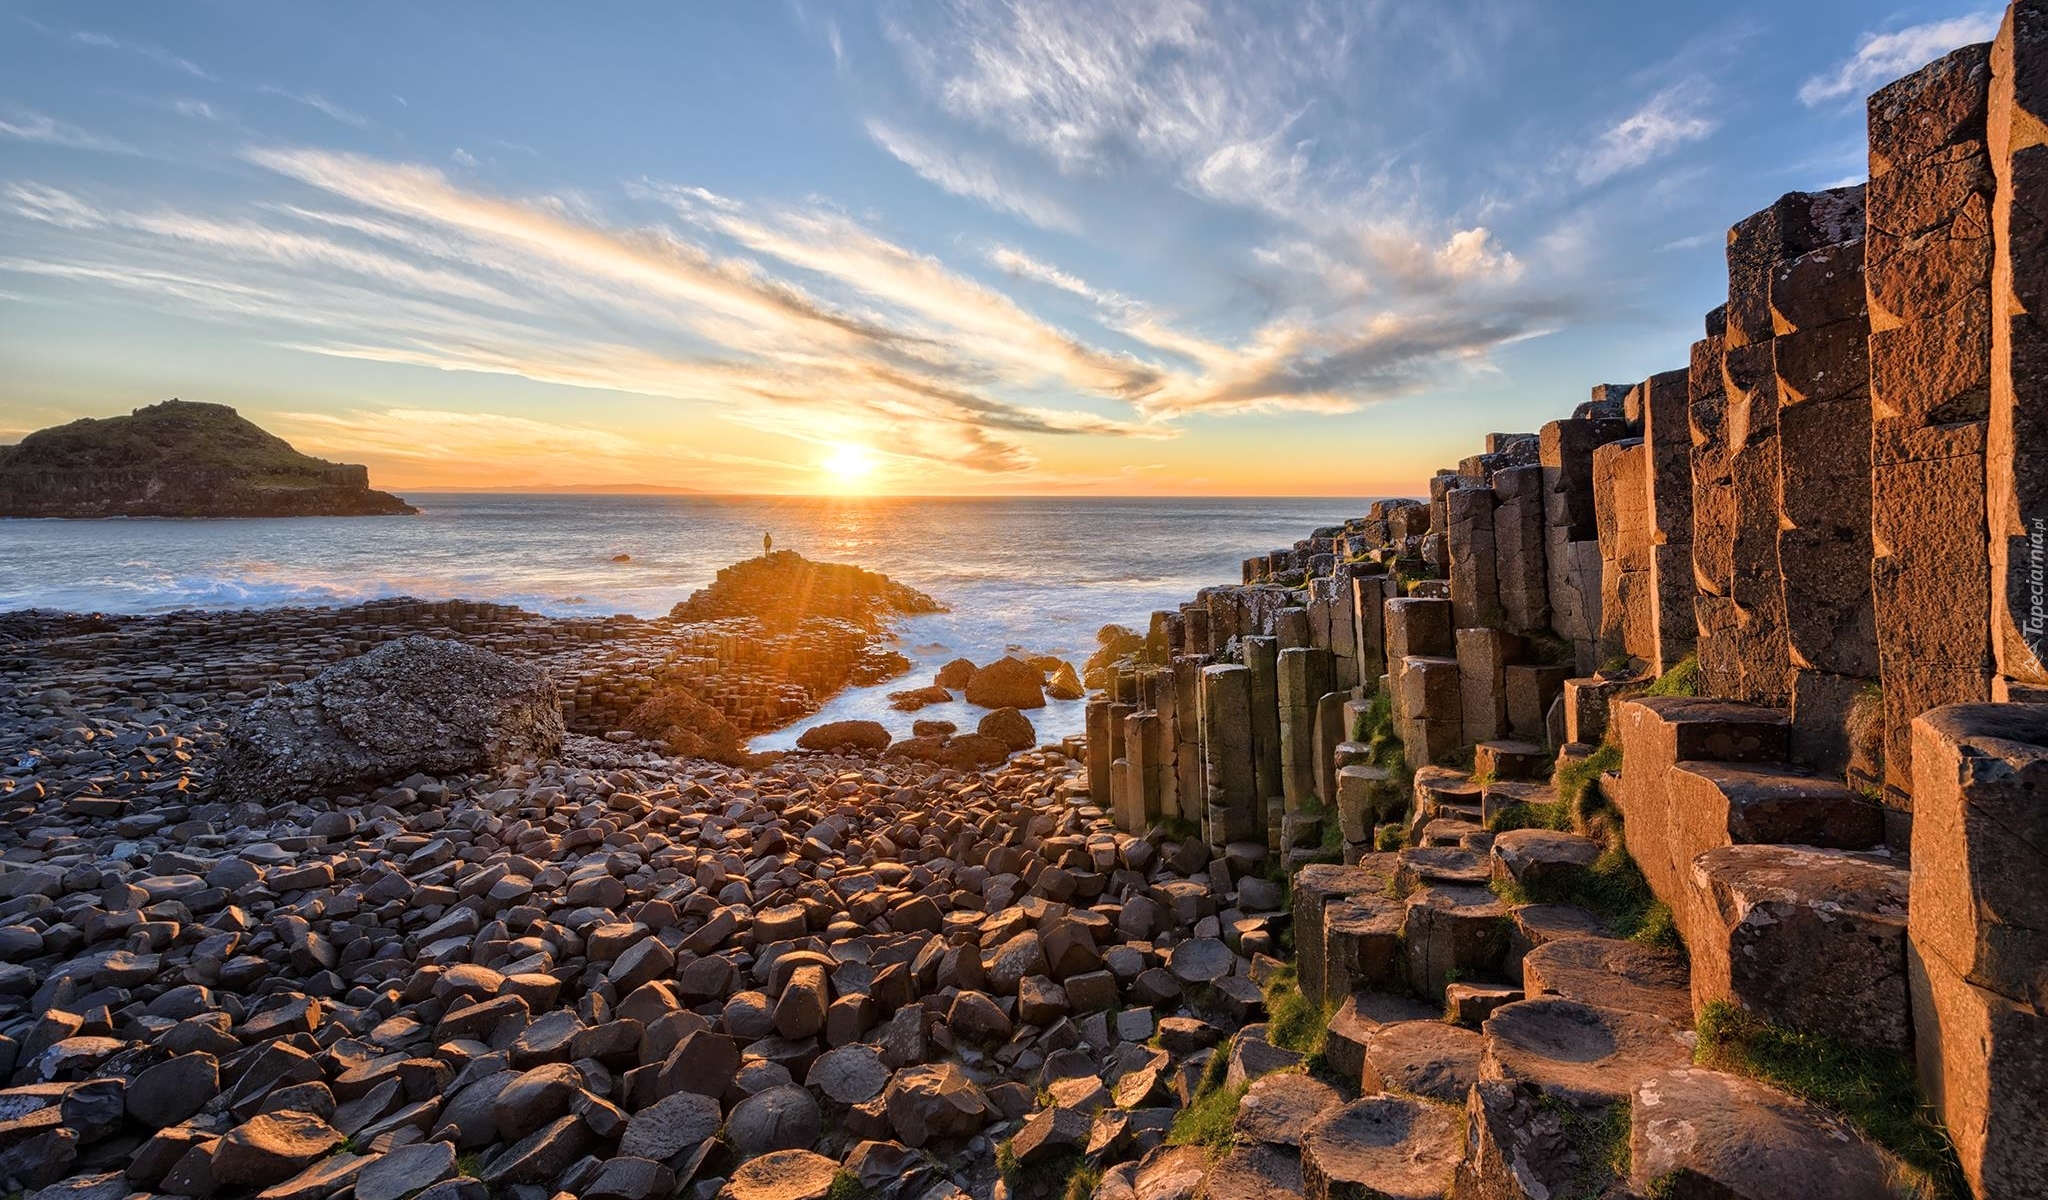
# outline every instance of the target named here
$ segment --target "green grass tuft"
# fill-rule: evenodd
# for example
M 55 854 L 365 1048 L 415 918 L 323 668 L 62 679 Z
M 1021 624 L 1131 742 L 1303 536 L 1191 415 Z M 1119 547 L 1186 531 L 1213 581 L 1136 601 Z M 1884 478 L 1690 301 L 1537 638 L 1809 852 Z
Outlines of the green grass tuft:
M 1621 769 L 1623 758 L 1621 747 L 1613 741 L 1605 741 L 1586 759 L 1561 765 L 1553 774 L 1552 784 L 1560 803 L 1568 813 L 1581 820 L 1604 807 L 1604 800 L 1596 785 L 1601 775 Z
M 1168 1145 L 1202 1145 L 1214 1152 L 1226 1151 L 1234 1142 L 1234 1123 L 1239 1103 L 1247 1087 L 1225 1087 L 1228 1066 L 1229 1043 L 1212 1050 L 1192 1101 L 1176 1115 L 1167 1137 Z
M 834 1173 L 826 1195 L 826 1200 L 873 1200 L 874 1193 L 864 1186 L 852 1172 L 843 1168 Z
M 1400 822 L 1390 822 L 1379 827 L 1374 840 L 1375 851 L 1390 852 L 1397 851 L 1405 847 L 1407 832 L 1405 825 Z
M 1696 1059 L 1701 1065 L 1755 1078 L 1838 1112 L 1871 1139 L 1894 1153 L 1921 1178 L 1906 1181 L 1928 1200 L 1965 1200 L 1970 1195 L 1953 1147 L 1920 1095 L 1911 1059 L 1898 1052 L 1775 1025 L 1722 1000 L 1708 1004 L 1698 1019 Z
M 1269 1040 L 1274 1046 L 1298 1052 L 1309 1058 L 1320 1056 L 1325 1048 L 1328 1023 L 1335 1010 L 1333 1005 L 1315 1005 L 1300 991 L 1296 967 L 1291 963 L 1275 972 L 1264 987 Z
M 1623 1101 L 1592 1116 L 1569 1104 L 1546 1095 L 1538 1102 L 1544 1111 L 1557 1119 L 1568 1156 L 1578 1164 L 1573 1176 L 1558 1192 L 1552 1193 L 1554 1200 L 1604 1200 L 1611 1192 L 1613 1183 L 1628 1174 L 1631 1103 Z
M 1643 694 L 1650 696 L 1678 696 L 1695 697 L 1701 694 L 1700 666 L 1697 654 L 1686 657 L 1650 684 Z

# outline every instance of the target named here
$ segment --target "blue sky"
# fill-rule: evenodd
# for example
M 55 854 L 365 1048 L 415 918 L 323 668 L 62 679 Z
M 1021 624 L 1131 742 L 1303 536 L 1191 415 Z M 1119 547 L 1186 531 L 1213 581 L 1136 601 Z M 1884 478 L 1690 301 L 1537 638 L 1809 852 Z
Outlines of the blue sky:
M 1783 193 L 1863 178 L 1863 96 L 1900 73 L 1995 31 L 1998 9 L 1964 3 L 1512 3 L 923 0 L 919 3 L 539 4 L 0 3 L 0 436 L 176 396 L 229 403 L 313 453 L 365 462 L 390 486 L 658 483 L 722 491 L 1376 494 L 1411 492 L 1494 430 L 1529 430 L 1568 411 L 1591 386 L 1677 367 L 1723 290 L 1725 228 Z

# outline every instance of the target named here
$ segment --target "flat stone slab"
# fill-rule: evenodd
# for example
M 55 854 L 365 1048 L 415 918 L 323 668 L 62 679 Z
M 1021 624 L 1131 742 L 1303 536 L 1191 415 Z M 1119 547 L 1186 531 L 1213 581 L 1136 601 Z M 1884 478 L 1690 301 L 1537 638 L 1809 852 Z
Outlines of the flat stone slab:
M 1608 1008 L 1647 1013 L 1665 1018 L 1684 1028 L 1691 1028 L 1694 1012 L 1688 970 L 1675 954 L 1623 940 L 1601 937 L 1574 937 L 1550 941 L 1529 952 L 1521 962 L 1525 992 L 1532 998 L 1551 995 Z
M 1312 1200 L 1332 1200 L 1361 1194 L 1391 1200 L 1441 1200 L 1451 1182 L 1464 1147 L 1464 1114 L 1454 1108 L 1396 1095 L 1369 1096 L 1326 1114 L 1307 1131 L 1302 1140 L 1302 1194 Z
M 1235 1147 L 1211 1167 L 1202 1182 L 1199 1194 L 1205 1200 L 1269 1200 L 1273 1197 L 1300 1194 L 1302 1190 L 1302 1171 L 1299 1156 L 1293 1148 L 1262 1143 Z
M 1374 1035 L 1385 1027 L 1396 1022 L 1433 1020 L 1439 1015 L 1437 1011 L 1415 999 L 1402 994 L 1365 991 L 1348 995 L 1328 1022 L 1324 1053 L 1325 1060 L 1343 1079 L 1352 1080 L 1360 1079 L 1366 1049 Z
M 1341 1097 L 1334 1087 L 1303 1074 L 1287 1072 L 1267 1075 L 1253 1081 L 1240 1102 L 1233 1129 L 1240 1137 L 1255 1141 L 1298 1147 L 1304 1131 L 1315 1118 L 1341 1103 Z
M 1578 834 L 1552 830 L 1531 828 L 1505 831 L 1496 835 L 1491 849 L 1493 875 L 1533 889 L 1559 886 L 1569 882 L 1573 876 L 1591 867 L 1601 854 L 1601 847 L 1590 839 Z
M 1754 1081 L 1700 1068 L 1685 1068 L 1645 1078 L 1634 1091 L 1630 1124 L 1630 1176 L 1638 1190 L 1676 1173 L 1695 1193 L 1746 1200 L 1863 1200 L 1897 1195 L 1889 1156 L 1842 1121 L 1811 1104 Z
M 1504 1006 L 1486 1020 L 1479 1076 L 1487 1081 L 1532 1083 L 1547 1094 L 1584 1108 L 1605 1107 L 1629 1098 L 1642 1079 L 1692 1063 L 1693 1043 L 1672 1021 L 1649 1014 L 1594 1006 L 1559 998 L 1542 998 Z
M 1478 1031 L 1439 1021 L 1408 1021 L 1386 1026 L 1373 1035 L 1366 1049 L 1361 1076 L 1361 1091 L 1405 1093 L 1454 1104 L 1461 1103 L 1476 1078 L 1484 1040 Z
M 1401 882 L 1407 886 L 1455 885 L 1484 886 L 1491 878 L 1491 863 L 1486 855 L 1460 847 L 1438 846 L 1425 846 L 1405 849 L 1399 852 Z

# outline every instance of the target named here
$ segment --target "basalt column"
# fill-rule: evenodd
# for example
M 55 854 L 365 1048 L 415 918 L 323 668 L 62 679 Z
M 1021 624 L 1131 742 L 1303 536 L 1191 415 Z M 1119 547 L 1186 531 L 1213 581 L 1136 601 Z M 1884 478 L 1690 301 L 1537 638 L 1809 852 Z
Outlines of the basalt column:
M 1600 445 L 1593 457 L 1602 576 L 1599 654 L 1602 661 L 1623 657 L 1653 658 L 1655 603 L 1651 565 L 1653 551 L 1647 478 L 1650 460 L 1647 445 L 1638 437 Z
M 1991 294 L 1991 383 L 1986 462 L 1991 559 L 1991 628 L 1999 697 L 2048 699 L 2048 530 L 2048 124 L 2048 3 L 2024 0 L 2012 6 L 1992 51 L 1988 127 L 1990 157 L 1997 184 L 1993 218 L 1994 261 Z
M 1589 673 L 1598 663 L 1597 640 L 1600 632 L 1601 560 L 1594 489 L 1593 453 L 1597 446 L 1627 435 L 1626 423 L 1617 415 L 1590 416 L 1550 422 L 1542 427 L 1540 457 L 1543 481 L 1545 525 L 1545 566 L 1551 625 L 1558 636 L 1572 643 L 1579 670 Z
M 1655 673 L 1662 674 L 1694 651 L 1697 629 L 1693 600 L 1695 592 L 1691 544 L 1693 535 L 1688 371 L 1671 371 L 1652 376 L 1635 391 L 1648 459 L 1646 477 L 1649 545 L 1650 595 L 1654 599 L 1645 657 Z
M 1989 548 L 1986 535 L 1984 450 L 1989 403 L 1992 168 L 1984 139 L 1989 81 L 1989 48 L 1979 45 L 1958 50 L 1874 94 L 1869 101 L 1870 175 L 1865 256 L 1872 433 L 1873 584 L 1885 731 L 1885 792 L 1895 815 L 1891 843 L 1904 848 L 1913 787 L 1911 722 L 1932 706 L 1989 699 Z
M 1864 242 L 1860 223 L 1846 240 L 1802 254 L 1777 268 L 1771 282 L 1781 449 L 1778 547 L 1792 667 L 1793 759 L 1836 774 L 1851 765 L 1850 722 L 1860 694 L 1877 678 L 1875 619 L 1870 584 L 1870 457 L 1867 347 L 1869 330 L 1863 276 Z M 1859 763 L 1859 776 L 1870 777 L 1868 756 Z
M 1722 363 L 1726 354 L 1725 307 L 1715 310 L 1706 317 L 1707 337 L 1693 344 L 1688 382 L 1694 532 L 1692 550 L 1695 585 L 1694 608 L 1702 693 L 1717 696 L 1734 696 L 1739 685 L 1734 598 L 1734 491 L 1728 429 L 1728 404 Z
M 1211 846 L 1222 846 L 1234 841 L 1264 840 L 1266 817 L 1257 797 L 1254 778 L 1250 670 L 1242 665 L 1216 664 L 1201 670 L 1201 759 L 1203 767 L 1205 808 L 1204 834 Z

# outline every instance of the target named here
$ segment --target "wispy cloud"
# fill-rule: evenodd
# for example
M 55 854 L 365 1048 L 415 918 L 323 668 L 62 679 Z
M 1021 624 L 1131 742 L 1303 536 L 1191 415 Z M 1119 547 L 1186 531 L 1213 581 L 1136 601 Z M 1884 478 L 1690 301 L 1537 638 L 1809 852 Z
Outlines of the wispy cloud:
M 1805 80 L 1798 92 L 1799 99 L 1809 107 L 1854 97 L 1859 99 L 1874 89 L 1963 45 L 1990 40 L 1997 33 L 2002 9 L 1987 10 L 1881 33 L 1864 33 L 1859 39 L 1856 52 L 1830 70 Z
M 186 97 L 176 97 L 167 102 L 172 111 L 182 116 L 212 121 L 220 119 L 220 113 L 213 105 L 205 101 Z
M 275 96 L 317 111 L 338 122 L 357 128 L 365 128 L 368 124 L 367 118 L 332 101 L 317 93 L 293 90 L 269 85 L 256 89 L 261 94 Z
M 1582 183 L 1595 184 L 1660 158 L 1682 146 L 1705 139 L 1718 128 L 1718 122 L 1704 113 L 1712 95 L 1703 82 L 1689 81 L 1663 88 L 1632 114 L 1605 130 L 1587 152 L 1576 173 Z
M 0 100 L 0 137 L 102 152 L 135 155 L 141 153 L 138 149 L 115 138 L 107 137 L 40 112 Z
M 71 40 L 84 45 L 139 55 L 160 65 L 201 80 L 214 80 L 216 77 L 192 61 L 151 44 L 118 38 L 96 31 L 75 31 L 70 36 Z
M 1068 208 L 1011 180 L 990 158 L 968 151 L 948 148 L 871 118 L 865 127 L 876 144 L 919 176 L 954 195 L 977 200 L 998 211 L 1016 216 L 1042 228 L 1072 232 L 1080 229 L 1080 221 Z

